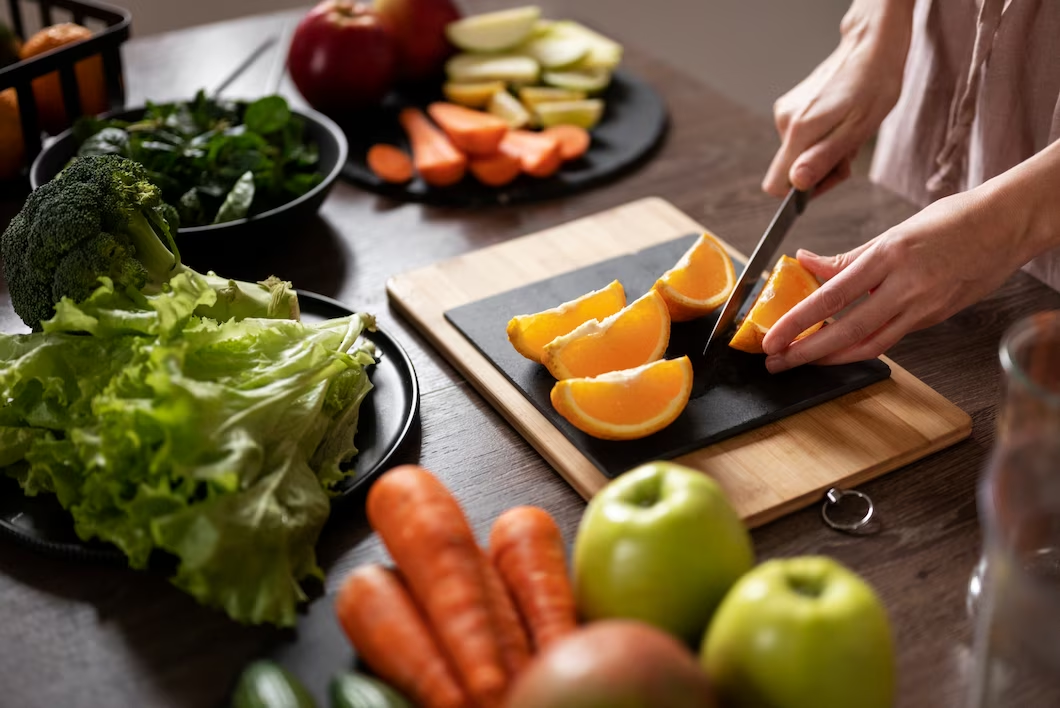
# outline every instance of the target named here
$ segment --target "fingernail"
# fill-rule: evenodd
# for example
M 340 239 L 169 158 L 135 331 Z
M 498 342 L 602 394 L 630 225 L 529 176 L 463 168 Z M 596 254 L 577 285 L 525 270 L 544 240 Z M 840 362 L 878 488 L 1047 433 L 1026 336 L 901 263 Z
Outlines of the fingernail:
M 781 356 L 777 355 L 767 356 L 765 364 L 768 371 L 773 374 L 781 372 L 787 369 L 787 367 Z
M 818 260 L 822 257 L 817 254 L 806 249 L 800 249 L 802 248 L 796 250 L 796 258 L 803 258 L 803 257 L 816 260 Z

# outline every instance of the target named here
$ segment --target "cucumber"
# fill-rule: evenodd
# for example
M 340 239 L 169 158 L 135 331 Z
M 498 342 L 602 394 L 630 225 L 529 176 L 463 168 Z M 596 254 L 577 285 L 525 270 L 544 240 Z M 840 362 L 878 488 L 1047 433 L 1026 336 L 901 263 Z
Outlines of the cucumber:
M 286 670 L 273 662 L 265 660 L 259 660 L 249 665 L 241 675 L 233 695 L 232 708 L 316 708 L 315 701 L 301 682 Z
M 413 704 L 388 685 L 371 677 L 356 673 L 344 673 L 335 677 L 330 685 L 331 708 L 413 708 Z

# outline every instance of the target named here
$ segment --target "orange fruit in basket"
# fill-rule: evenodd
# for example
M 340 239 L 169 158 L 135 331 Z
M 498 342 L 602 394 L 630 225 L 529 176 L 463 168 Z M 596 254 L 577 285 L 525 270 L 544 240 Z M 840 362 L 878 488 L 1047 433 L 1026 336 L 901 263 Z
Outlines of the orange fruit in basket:
M 688 321 L 708 314 L 725 303 L 735 286 L 736 279 L 732 260 L 720 242 L 711 233 L 704 233 L 681 258 L 675 266 L 661 276 L 653 286 L 665 299 L 673 321 Z
M 639 367 L 607 373 L 593 378 L 576 378 L 557 381 L 550 395 L 554 409 L 575 427 L 594 437 L 611 440 L 629 440 L 644 437 L 665 428 L 677 418 L 687 405 L 692 388 L 693 372 L 691 363 L 686 355 L 677 359 L 656 361 Z
M 48 133 L 55 134 L 68 127 L 76 116 L 68 116 L 63 99 L 61 84 L 58 72 L 53 72 L 33 80 L 32 84 L 41 125 Z M 79 61 L 75 67 L 75 74 L 78 83 L 82 115 L 95 115 L 108 110 L 107 93 L 102 58 L 97 55 Z M 72 23 L 61 23 L 44 28 L 32 36 L 22 47 L 20 58 L 24 60 L 69 44 L 91 38 L 92 32 L 86 28 Z
M 25 154 L 16 91 L 12 88 L 0 91 L 0 180 L 7 180 L 17 176 L 23 164 Z
M 520 354 L 536 363 L 540 363 L 544 355 L 544 347 L 558 337 L 570 332 L 587 321 L 603 319 L 621 310 L 626 304 L 625 292 L 620 282 L 616 280 L 602 288 L 548 310 L 533 314 L 516 316 L 510 320 L 507 326 L 507 335 L 510 342 Z
M 762 343 L 767 332 L 780 318 L 819 287 L 818 280 L 796 260 L 784 255 L 774 268 L 761 292 L 730 342 L 731 347 L 749 353 L 763 353 Z M 817 323 L 799 335 L 798 340 L 820 329 L 823 323 Z
M 598 376 L 608 372 L 632 368 L 658 360 L 664 355 L 669 341 L 670 329 L 670 318 L 665 301 L 656 291 L 650 290 L 647 294 L 616 313 L 600 321 L 590 320 L 565 335 L 558 337 L 545 346 L 542 362 L 555 378 L 562 379 Z

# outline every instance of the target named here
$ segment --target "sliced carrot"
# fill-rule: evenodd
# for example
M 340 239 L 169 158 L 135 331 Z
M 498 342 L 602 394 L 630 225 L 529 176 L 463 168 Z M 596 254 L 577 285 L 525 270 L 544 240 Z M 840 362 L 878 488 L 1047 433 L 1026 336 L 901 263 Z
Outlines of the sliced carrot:
M 539 652 L 549 645 L 578 628 L 573 592 L 568 575 L 565 549 L 561 533 L 553 518 L 545 510 L 530 506 L 518 506 L 503 512 L 493 524 L 490 535 L 490 557 L 513 597 L 530 633 L 535 652 Z
M 399 115 L 399 120 L 407 135 L 412 148 L 415 169 L 428 184 L 438 187 L 445 187 L 460 181 L 466 172 L 467 157 L 452 144 L 445 134 L 433 125 L 422 111 L 416 108 L 409 107 L 402 110 Z
M 489 708 L 501 705 L 507 686 L 507 674 L 492 620 L 480 548 L 457 501 L 433 474 L 417 465 L 403 465 L 387 471 L 372 486 L 367 496 L 366 506 L 369 524 L 378 533 L 407 583 L 414 599 L 423 610 L 442 648 L 455 668 L 462 684 L 478 706 Z M 401 651 L 400 645 L 393 645 L 392 650 Z
M 369 167 L 375 175 L 385 182 L 400 184 L 407 182 L 413 178 L 413 164 L 409 156 L 402 150 L 395 146 L 383 143 L 374 145 L 368 150 L 366 160 Z
M 522 172 L 521 160 L 517 156 L 504 152 L 499 152 L 494 155 L 487 157 L 474 157 L 470 160 L 469 169 L 479 182 L 491 187 L 500 187 L 510 183 Z
M 468 708 L 471 704 L 446 661 L 424 618 L 397 573 L 378 565 L 367 565 L 355 569 L 344 580 L 335 602 L 336 613 L 342 628 L 364 662 L 381 678 L 426 708 Z
M 502 656 L 510 678 L 514 680 L 531 659 L 530 643 L 524 625 L 505 584 L 485 553 L 482 556 L 487 589 L 494 626 L 498 636 Z
M 502 139 L 509 129 L 508 124 L 500 118 L 491 114 L 446 102 L 435 102 L 428 106 L 427 111 L 431 118 L 445 133 L 456 147 L 473 156 L 484 156 L 496 153 Z
M 510 130 L 504 137 L 500 146 L 500 151 L 519 157 L 523 172 L 535 177 L 544 178 L 552 175 L 558 170 L 562 162 L 562 155 L 559 141 L 553 137 L 525 130 Z
M 575 125 L 564 124 L 550 127 L 542 131 L 542 134 L 556 139 L 560 142 L 561 156 L 564 161 L 569 161 L 582 157 L 587 151 L 591 142 L 591 135 L 586 129 Z

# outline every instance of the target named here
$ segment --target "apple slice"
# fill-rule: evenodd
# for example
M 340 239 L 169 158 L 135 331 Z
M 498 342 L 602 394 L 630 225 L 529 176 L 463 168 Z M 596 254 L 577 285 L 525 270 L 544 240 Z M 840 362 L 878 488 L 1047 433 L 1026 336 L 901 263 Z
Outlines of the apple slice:
M 448 82 L 443 85 L 443 93 L 450 102 L 472 108 L 485 108 L 494 94 L 500 91 L 505 91 L 507 85 L 502 81 L 489 81 L 468 83 Z
M 446 71 L 451 82 L 474 82 L 501 81 L 516 84 L 531 84 L 537 80 L 540 72 L 540 65 L 529 56 L 512 54 L 491 54 L 485 55 L 464 53 L 455 55 L 446 63 Z
M 527 126 L 531 121 L 532 116 L 523 105 L 507 91 L 499 91 L 492 96 L 487 107 L 488 112 L 506 121 L 511 129 L 519 129 Z
M 555 38 L 574 39 L 589 44 L 589 50 L 587 54 L 578 64 L 579 69 L 603 69 L 612 70 L 618 66 L 622 58 L 623 50 L 621 45 L 606 37 L 574 21 L 558 21 L 552 25 L 548 35 Z
M 599 99 L 589 99 L 574 101 L 548 102 L 538 105 L 535 110 L 541 125 L 546 128 L 558 125 L 574 125 L 589 130 L 598 124 L 604 112 L 604 101 Z
M 532 86 L 519 89 L 519 98 L 526 107 L 532 110 L 542 103 L 562 101 L 579 101 L 587 98 L 587 94 L 583 91 L 579 91 L 560 88 Z
M 521 46 L 518 51 L 532 57 L 545 69 L 559 69 L 569 67 L 579 63 L 586 58 L 590 51 L 590 44 L 582 38 L 556 36 L 549 32 L 543 36 L 531 39 Z
M 558 72 L 543 72 L 542 77 L 543 82 L 549 86 L 576 91 L 581 91 L 591 95 L 602 92 L 609 85 L 611 78 L 611 72 L 605 69 L 585 69 L 583 70 L 573 70 Z
M 483 52 L 493 52 L 509 49 L 525 41 L 531 34 L 541 14 L 540 8 L 536 6 L 521 7 L 475 15 L 458 20 L 447 25 L 445 34 L 453 44 L 464 51 Z

